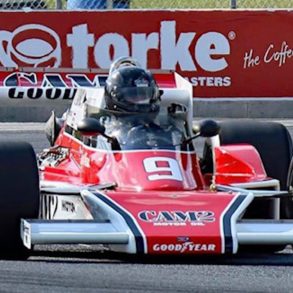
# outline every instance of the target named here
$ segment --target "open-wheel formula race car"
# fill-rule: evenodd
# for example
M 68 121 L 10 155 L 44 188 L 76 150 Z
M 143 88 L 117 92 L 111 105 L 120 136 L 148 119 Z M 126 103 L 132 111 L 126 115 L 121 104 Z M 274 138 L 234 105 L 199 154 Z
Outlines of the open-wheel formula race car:
M 242 249 L 278 251 L 293 241 L 292 167 L 290 163 L 292 155 L 292 141 L 287 129 L 279 123 L 242 120 L 221 122 L 206 119 L 193 125 L 193 113 L 192 86 L 184 78 L 173 72 L 153 72 L 154 80 L 151 74 L 141 69 L 136 73 L 127 74 L 138 65 L 131 59 L 120 59 L 112 65 L 105 87 L 78 88 L 71 106 L 61 119 L 57 119 L 53 113 L 46 125 L 46 133 L 52 146 L 38 155 L 36 160 L 32 147 L 26 143 L 0 143 L 1 175 L 0 224 L 3 237 L 0 244 L 2 254 L 14 257 L 27 256 L 34 244 L 102 244 L 111 251 L 140 255 L 173 254 L 215 254 L 236 253 Z M 206 139 L 203 154 L 199 154 L 195 143 L 198 136 Z

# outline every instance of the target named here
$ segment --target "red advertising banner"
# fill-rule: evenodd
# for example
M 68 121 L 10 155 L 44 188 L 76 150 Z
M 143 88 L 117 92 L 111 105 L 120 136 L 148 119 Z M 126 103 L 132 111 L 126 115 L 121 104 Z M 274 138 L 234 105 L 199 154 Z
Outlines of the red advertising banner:
M 127 11 L 85 11 L 1 12 L 0 39 L 0 65 L 7 67 L 27 66 L 38 67 L 98 68 L 107 69 L 113 60 L 121 56 L 134 56 L 145 68 L 175 70 L 194 84 L 196 97 L 293 97 L 293 83 L 290 78 L 293 71 L 293 11 L 192 11 L 188 10 L 170 11 Z

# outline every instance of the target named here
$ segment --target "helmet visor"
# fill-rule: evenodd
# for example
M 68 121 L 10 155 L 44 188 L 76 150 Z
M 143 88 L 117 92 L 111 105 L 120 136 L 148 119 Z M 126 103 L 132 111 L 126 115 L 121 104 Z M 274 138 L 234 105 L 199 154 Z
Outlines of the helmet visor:
M 119 94 L 120 95 L 119 100 L 120 102 L 124 102 L 134 104 L 150 104 L 152 101 L 154 94 L 154 89 L 151 87 L 127 87 L 123 88 L 119 88 Z

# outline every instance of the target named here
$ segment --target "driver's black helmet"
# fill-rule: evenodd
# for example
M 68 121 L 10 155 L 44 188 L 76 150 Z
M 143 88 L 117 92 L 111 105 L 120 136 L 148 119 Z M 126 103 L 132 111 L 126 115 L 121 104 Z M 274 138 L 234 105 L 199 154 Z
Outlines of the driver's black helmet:
M 111 72 L 106 81 L 105 90 L 105 96 L 106 108 L 115 112 L 134 113 L 158 113 L 160 108 L 160 91 L 151 73 L 138 66 L 122 66 Z

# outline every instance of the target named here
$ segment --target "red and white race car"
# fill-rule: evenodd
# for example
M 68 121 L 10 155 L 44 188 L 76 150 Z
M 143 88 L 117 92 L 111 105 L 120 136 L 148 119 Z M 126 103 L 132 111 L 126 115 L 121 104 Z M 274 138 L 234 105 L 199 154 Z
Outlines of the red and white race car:
M 78 88 L 71 106 L 62 119 L 57 119 L 53 113 L 46 126 L 46 132 L 52 147 L 38 155 L 38 166 L 31 146 L 24 143 L 5 142 L 0 145 L 1 174 L 0 221 L 2 236 L 0 247 L 4 254 L 12 256 L 27 255 L 27 251 L 35 244 L 102 244 L 112 251 L 134 254 L 195 254 L 214 254 L 237 253 L 240 247 L 276 251 L 293 242 L 292 167 L 290 163 L 292 155 L 292 142 L 287 129 L 278 123 L 241 120 L 218 123 L 208 119 L 193 125 L 193 105 L 191 84 L 174 72 L 154 72 L 153 76 L 159 87 L 156 92 L 159 98 L 159 109 L 152 105 L 152 110 L 127 112 L 107 107 L 105 87 Z M 113 65 L 110 74 L 118 71 L 123 67 L 137 67 L 133 60 L 127 58 L 128 66 L 121 65 L 121 59 Z M 205 144 L 203 154 L 198 153 L 196 142 L 197 137 L 205 137 Z M 149 86 L 144 78 L 134 81 L 140 92 Z M 147 97 L 138 101 L 138 106 L 145 105 Z M 112 96 L 122 100 L 120 93 L 115 92 Z M 126 107 L 131 107 L 134 98 L 130 98 Z

